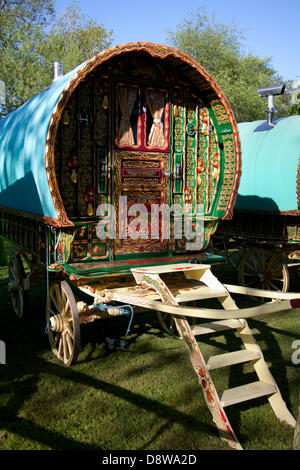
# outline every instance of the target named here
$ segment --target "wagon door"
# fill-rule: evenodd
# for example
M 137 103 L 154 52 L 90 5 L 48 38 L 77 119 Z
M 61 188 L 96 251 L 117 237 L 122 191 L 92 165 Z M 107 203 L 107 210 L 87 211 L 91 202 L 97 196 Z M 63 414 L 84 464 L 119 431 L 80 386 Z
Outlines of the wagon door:
M 170 154 L 169 130 L 170 126 L 170 117 L 169 92 L 165 89 L 129 84 L 118 82 L 115 87 L 115 109 L 113 155 L 113 198 L 116 214 L 116 237 L 114 247 L 114 253 L 116 257 L 124 255 L 169 252 L 169 237 L 165 237 L 163 231 L 163 221 L 161 209 L 164 204 L 169 205 L 170 170 L 169 166 Z

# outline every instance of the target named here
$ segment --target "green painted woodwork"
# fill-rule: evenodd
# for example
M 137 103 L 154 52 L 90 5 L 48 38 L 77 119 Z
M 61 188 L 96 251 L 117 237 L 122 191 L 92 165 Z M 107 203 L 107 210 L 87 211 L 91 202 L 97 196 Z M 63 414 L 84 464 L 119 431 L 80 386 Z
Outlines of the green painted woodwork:
M 78 279 L 82 277 L 87 278 L 98 278 L 98 277 L 111 275 L 115 273 L 122 275 L 132 274 L 131 269 L 145 266 L 145 263 L 139 263 L 138 258 L 134 263 L 130 262 L 126 263 L 126 259 L 122 265 L 118 262 L 107 265 L 104 263 L 89 263 L 89 265 L 77 263 L 71 264 L 66 263 L 59 266 L 63 266 L 64 271 L 67 275 L 76 277 Z M 226 260 L 223 256 L 209 254 L 207 257 L 201 258 L 201 263 L 213 265 L 222 263 Z M 149 257 L 149 262 L 147 262 L 147 266 L 158 266 L 163 263 L 156 258 L 154 262 L 153 258 Z M 174 264 L 174 258 L 169 257 L 168 261 L 164 259 L 163 264 Z M 181 260 L 176 259 L 176 264 L 185 263 L 188 261 L 184 256 Z M 52 267 L 48 270 L 55 272 L 58 268 Z M 145 254 L 141 259 L 147 258 Z M 129 259 L 132 260 L 132 255 Z

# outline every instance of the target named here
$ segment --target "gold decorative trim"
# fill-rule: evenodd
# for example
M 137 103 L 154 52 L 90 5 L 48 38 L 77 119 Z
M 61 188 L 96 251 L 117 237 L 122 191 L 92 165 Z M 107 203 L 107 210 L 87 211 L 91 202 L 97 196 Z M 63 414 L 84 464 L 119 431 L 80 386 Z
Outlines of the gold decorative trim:
M 235 180 L 231 196 L 223 219 L 231 218 L 234 203 L 237 195 L 238 185 L 240 177 L 241 157 L 240 143 L 236 120 L 230 105 L 214 78 L 194 59 L 179 50 L 167 46 L 145 42 L 135 42 L 116 46 L 105 50 L 96 55 L 85 63 L 70 80 L 63 91 L 53 111 L 47 133 L 45 153 L 45 163 L 48 182 L 54 205 L 58 215 L 60 226 L 73 226 L 74 224 L 69 220 L 58 186 L 55 170 L 55 141 L 58 129 L 59 122 L 62 117 L 65 107 L 70 97 L 81 81 L 96 67 L 110 59 L 119 55 L 130 52 L 145 51 L 155 58 L 165 59 L 168 57 L 173 57 L 188 65 L 208 83 L 215 93 L 226 111 L 233 133 L 237 163 Z M 194 81 L 197 76 L 194 72 L 191 77 Z

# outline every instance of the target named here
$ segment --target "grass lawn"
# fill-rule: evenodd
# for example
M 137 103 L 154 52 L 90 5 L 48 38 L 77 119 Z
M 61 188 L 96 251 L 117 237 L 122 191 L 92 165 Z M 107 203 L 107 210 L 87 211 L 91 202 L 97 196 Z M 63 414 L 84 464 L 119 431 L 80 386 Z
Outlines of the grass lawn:
M 123 336 L 128 325 L 128 317 L 99 321 L 82 327 L 82 347 L 77 363 L 67 369 L 55 358 L 49 347 L 45 327 L 44 307 L 47 287 L 43 285 L 32 288 L 29 294 L 30 313 L 28 318 L 21 321 L 13 313 L 7 288 L 7 266 L 0 266 L 0 339 L 6 343 L 7 364 L 0 366 L 0 450 L 188 450 L 230 450 L 228 446 L 222 442 L 212 419 L 183 343 L 160 330 L 153 312 L 135 313 L 126 351 L 111 351 L 103 339 Z M 300 384 L 300 365 L 292 364 L 292 342 L 300 339 L 300 309 L 248 320 L 290 411 L 296 416 Z M 225 409 L 243 448 L 247 450 L 292 450 L 294 430 L 277 419 L 265 397 Z M 256 380 L 249 363 L 211 372 L 219 390 Z M 205 357 L 237 349 L 237 338 L 234 333 L 202 336 L 200 346 Z M 221 281 L 236 283 L 235 275 L 230 269 L 219 266 L 215 271 Z M 251 300 L 243 299 L 243 306 L 250 305 Z M 297 290 L 296 279 L 292 290 Z

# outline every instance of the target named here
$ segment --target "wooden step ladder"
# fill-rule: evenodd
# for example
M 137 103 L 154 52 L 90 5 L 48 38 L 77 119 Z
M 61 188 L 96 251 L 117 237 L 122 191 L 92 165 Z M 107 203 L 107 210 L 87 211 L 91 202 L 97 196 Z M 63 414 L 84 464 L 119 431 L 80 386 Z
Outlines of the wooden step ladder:
M 223 408 L 263 396 L 267 397 L 277 417 L 295 428 L 295 419 L 289 411 L 283 399 L 276 383 L 263 356 L 261 349 L 257 343 L 245 319 L 223 319 L 191 326 L 185 317 L 178 314 L 179 301 L 196 300 L 215 297 L 219 300 L 224 309 L 238 310 L 237 306 L 227 290 L 212 273 L 209 265 L 180 264 L 175 265 L 151 267 L 147 268 L 137 268 L 132 271 L 138 285 L 146 285 L 152 288 L 159 294 L 162 301 L 178 307 L 174 309 L 174 321 L 179 334 L 184 341 L 189 352 L 191 362 L 199 380 L 208 407 L 222 439 L 235 449 L 243 450 L 235 434 Z M 211 371 L 251 361 L 258 380 L 243 386 L 236 387 L 218 392 L 211 377 Z M 226 331 L 227 330 L 235 330 L 242 341 L 243 349 L 228 353 L 211 356 L 205 361 L 196 338 L 209 333 Z M 160 276 L 165 273 L 182 271 L 187 279 L 198 280 L 201 285 L 198 289 L 192 290 L 190 298 L 181 291 L 175 294 L 171 292 Z M 204 284 L 203 296 L 201 298 L 201 290 Z

